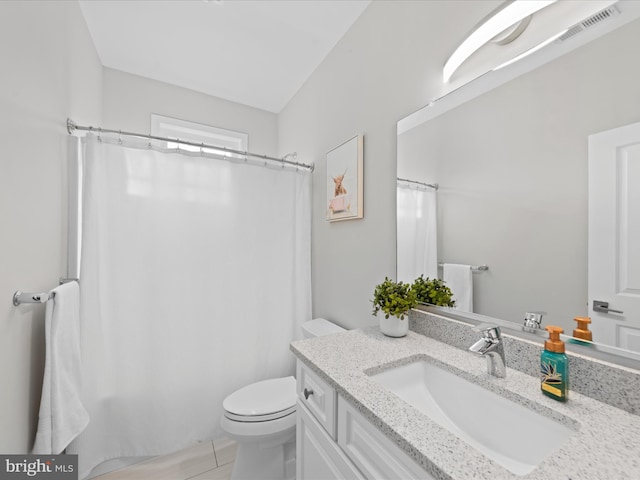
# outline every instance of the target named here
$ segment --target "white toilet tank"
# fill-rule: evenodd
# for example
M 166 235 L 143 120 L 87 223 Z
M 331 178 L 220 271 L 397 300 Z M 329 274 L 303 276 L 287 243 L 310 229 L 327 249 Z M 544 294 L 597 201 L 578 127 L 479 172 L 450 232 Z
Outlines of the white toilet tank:
M 309 338 L 322 336 L 345 331 L 345 329 L 323 318 L 317 318 L 303 323 L 302 328 L 304 338 Z

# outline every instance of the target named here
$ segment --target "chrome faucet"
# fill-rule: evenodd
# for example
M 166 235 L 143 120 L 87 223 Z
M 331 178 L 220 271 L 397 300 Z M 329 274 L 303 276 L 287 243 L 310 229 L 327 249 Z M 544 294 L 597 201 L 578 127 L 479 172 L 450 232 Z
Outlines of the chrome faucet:
M 477 355 L 487 357 L 488 374 L 501 378 L 506 378 L 506 366 L 504 348 L 499 326 L 491 324 L 482 324 L 473 328 L 474 331 L 481 332 L 484 337 L 469 347 L 469 351 Z

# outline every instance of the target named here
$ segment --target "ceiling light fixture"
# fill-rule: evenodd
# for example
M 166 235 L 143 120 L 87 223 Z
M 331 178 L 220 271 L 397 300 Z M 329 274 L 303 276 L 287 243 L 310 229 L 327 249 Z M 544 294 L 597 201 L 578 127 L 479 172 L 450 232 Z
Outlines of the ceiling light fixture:
M 558 0 L 517 0 L 508 3 L 484 22 L 466 38 L 450 57 L 445 64 L 443 70 L 443 80 L 445 83 L 449 81 L 454 73 L 460 66 L 467 59 L 481 47 L 493 38 L 511 26 L 527 17 L 556 2 Z
M 526 57 L 543 48 L 557 39 L 566 33 L 570 29 L 564 29 L 564 30 L 554 35 L 548 39 L 533 47 L 519 55 L 505 62 L 498 66 L 493 69 L 495 71 L 514 63 Z

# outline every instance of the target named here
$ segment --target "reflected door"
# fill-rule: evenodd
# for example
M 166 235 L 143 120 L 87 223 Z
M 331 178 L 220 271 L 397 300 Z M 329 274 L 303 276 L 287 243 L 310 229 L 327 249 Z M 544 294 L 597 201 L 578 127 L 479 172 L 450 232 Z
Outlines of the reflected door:
M 588 284 L 589 314 L 592 320 L 593 340 L 633 351 L 640 352 L 640 122 L 589 136 L 589 211 Z M 603 307 L 593 302 L 605 302 Z

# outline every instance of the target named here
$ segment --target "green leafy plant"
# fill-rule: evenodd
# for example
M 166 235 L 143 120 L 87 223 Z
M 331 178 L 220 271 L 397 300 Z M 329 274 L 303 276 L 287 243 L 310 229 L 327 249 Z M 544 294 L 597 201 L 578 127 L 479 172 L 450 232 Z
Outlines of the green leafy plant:
M 390 315 L 396 316 L 402 320 L 409 310 L 417 305 L 417 299 L 416 294 L 410 283 L 397 282 L 385 277 L 385 281 L 377 285 L 374 290 L 373 307 L 373 314 L 376 315 L 380 310 L 385 314 L 385 318 L 389 318 Z
M 450 288 L 446 286 L 443 280 L 426 278 L 422 275 L 413 282 L 412 289 L 416 292 L 417 302 L 424 303 L 440 306 L 452 307 L 455 306 L 455 302 L 452 298 L 453 293 Z

